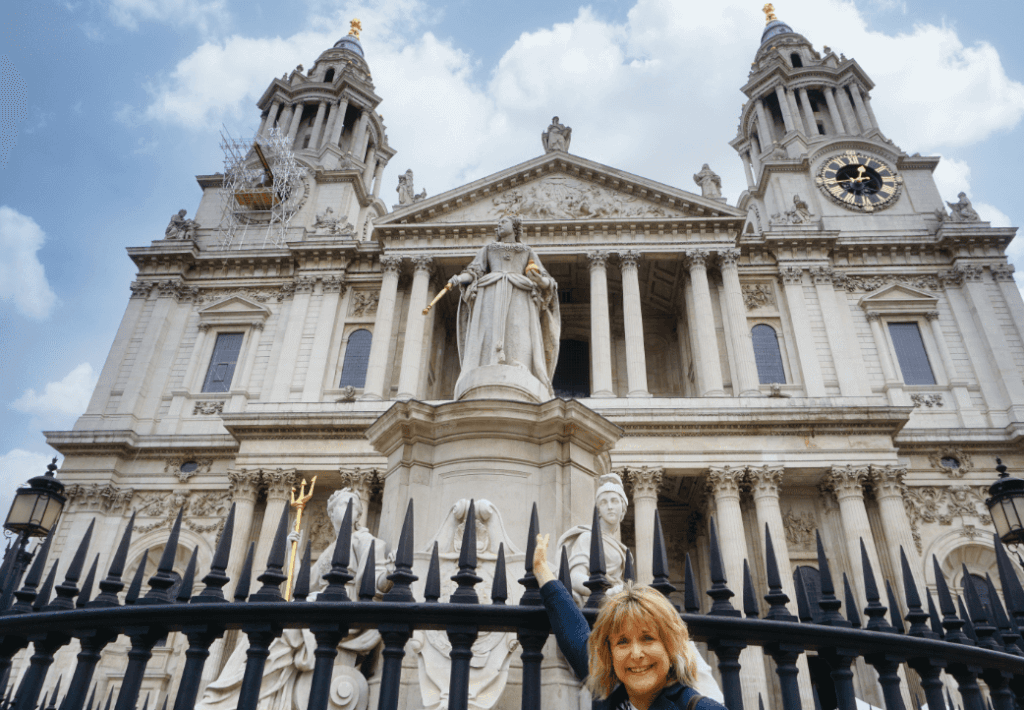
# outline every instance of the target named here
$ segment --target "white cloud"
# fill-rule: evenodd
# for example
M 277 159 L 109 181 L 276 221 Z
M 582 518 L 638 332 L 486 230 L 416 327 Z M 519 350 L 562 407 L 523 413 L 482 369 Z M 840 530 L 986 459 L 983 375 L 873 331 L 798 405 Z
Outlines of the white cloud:
M 206 33 L 211 29 L 211 25 L 221 26 L 227 22 L 228 16 L 224 0 L 110 0 L 108 10 L 112 20 L 118 25 L 136 31 L 140 22 L 160 22 L 180 26 L 194 26 L 201 32 Z
M 9 406 L 19 411 L 41 416 L 52 417 L 76 416 L 84 413 L 99 377 L 88 362 L 79 365 L 61 380 L 47 383 L 41 394 L 30 388 Z
M 941 161 L 933 174 L 940 194 L 944 200 L 955 203 L 960 192 L 964 192 L 968 198 L 973 200 L 973 194 L 971 184 L 971 168 L 966 162 L 946 157 L 942 157 Z M 973 207 L 984 221 L 991 222 L 993 227 L 1008 227 L 1013 226 L 1010 217 L 993 205 L 983 202 L 972 202 Z
M 46 473 L 46 467 L 52 461 L 53 456 L 17 448 L 11 450 L 0 457 L 0 515 L 6 516 L 12 500 L 14 490 L 32 478 Z
M 12 302 L 21 314 L 32 319 L 41 320 L 49 317 L 58 299 L 47 282 L 44 268 L 38 259 L 37 252 L 45 241 L 45 233 L 33 219 L 7 206 L 0 206 L 0 300 Z

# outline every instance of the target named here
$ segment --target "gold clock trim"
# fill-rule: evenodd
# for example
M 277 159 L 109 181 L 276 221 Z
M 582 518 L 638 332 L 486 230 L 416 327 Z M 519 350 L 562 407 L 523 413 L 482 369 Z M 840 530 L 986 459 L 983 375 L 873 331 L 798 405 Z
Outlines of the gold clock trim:
M 903 178 L 886 162 L 878 158 L 852 150 L 848 150 L 825 159 L 815 180 L 817 185 L 832 201 L 849 210 L 870 213 L 876 212 L 887 208 L 896 202 L 902 190 Z M 868 170 L 878 176 L 881 186 L 875 194 L 858 194 L 845 188 L 843 182 L 871 180 Z M 855 177 L 836 179 L 840 171 L 851 166 L 858 168 Z

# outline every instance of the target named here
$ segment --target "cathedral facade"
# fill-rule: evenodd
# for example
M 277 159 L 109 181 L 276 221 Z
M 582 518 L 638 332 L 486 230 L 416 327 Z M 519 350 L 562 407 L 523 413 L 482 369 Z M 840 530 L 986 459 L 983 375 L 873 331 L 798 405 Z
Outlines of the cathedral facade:
M 280 516 L 302 481 L 317 479 L 302 519 L 301 544 L 321 554 L 335 539 L 328 497 L 349 487 L 361 501 L 359 526 L 394 547 L 408 500 L 415 499 L 417 554 L 429 557 L 429 540 L 458 544 L 458 508 L 469 497 L 489 503 L 489 539 L 521 572 L 531 505 L 538 503 L 542 530 L 556 538 L 589 523 L 601 481 L 616 473 L 629 503 L 616 531 L 641 581 L 650 581 L 654 511 L 663 525 L 673 583 L 681 589 L 688 554 L 700 588 L 708 588 L 708 532 L 714 519 L 730 584 L 738 591 L 745 569 L 762 570 L 768 531 L 796 614 L 797 588 L 814 588 L 817 530 L 837 576 L 846 572 L 858 594 L 864 589 L 860 541 L 876 572 L 900 588 L 902 550 L 918 580 L 934 589 L 934 558 L 953 587 L 963 588 L 962 565 L 983 579 L 996 565 L 985 498 L 998 455 L 1014 471 L 1024 468 L 1024 306 L 1004 251 L 1016 233 L 981 221 L 965 196 L 947 204 L 932 178 L 939 158 L 908 154 L 886 137 L 871 108 L 872 81 L 856 62 L 812 43 L 771 15 L 748 76 L 735 147 L 749 183 L 735 205 L 727 204 L 714 170 L 704 165 L 687 191 L 573 155 L 570 128 L 553 118 L 536 158 L 435 196 L 416 192 L 412 170 L 400 176 L 397 205 L 380 198 L 383 169 L 393 157 L 357 28 L 304 69 L 272 81 L 258 103 L 262 116 L 257 138 L 224 173 L 197 176 L 204 193 L 192 220 L 176 215 L 163 238 L 128 251 L 138 270 L 123 319 L 87 410 L 71 431 L 47 432 L 48 442 L 63 455 L 69 502 L 54 540 L 55 550 L 71 550 L 94 518 L 101 549 L 112 550 L 133 514 L 135 530 L 126 576 L 156 560 L 176 513 L 184 508 L 178 572 L 194 550 L 206 570 L 229 508 L 237 510 L 229 576 L 236 579 L 248 544 L 265 561 Z M 488 390 L 476 398 L 460 376 L 466 366 L 460 315 L 471 299 L 459 285 L 430 304 L 473 260 L 508 215 L 557 288 L 551 305 L 559 324 L 534 343 L 547 390 L 509 381 L 529 404 L 554 412 L 498 430 L 499 445 L 486 450 L 459 438 L 469 425 L 524 408 Z M 443 688 L 432 686 L 431 665 L 445 654 L 426 632 L 407 653 L 405 708 L 443 708 Z M 144 686 L 161 698 L 177 684 L 187 643 L 178 633 L 155 651 Z M 351 651 L 353 704 L 339 696 L 336 707 L 375 707 L 372 647 Z M 516 708 L 517 655 L 499 659 L 489 651 L 502 692 L 477 697 L 476 708 Z M 751 679 L 747 708 L 778 691 L 771 662 L 751 647 L 742 656 Z M 805 708 L 823 693 L 829 670 L 812 656 L 800 668 Z M 230 634 L 214 647 L 205 681 L 217 683 L 240 639 Z M 124 666 L 108 654 L 97 674 L 100 696 L 123 678 Z M 857 677 L 858 697 L 880 706 L 876 679 L 863 667 Z M 486 476 L 445 468 L 460 448 Z M 448 420 L 436 413 L 457 400 L 473 408 Z M 64 651 L 52 673 L 73 669 L 73 651 Z

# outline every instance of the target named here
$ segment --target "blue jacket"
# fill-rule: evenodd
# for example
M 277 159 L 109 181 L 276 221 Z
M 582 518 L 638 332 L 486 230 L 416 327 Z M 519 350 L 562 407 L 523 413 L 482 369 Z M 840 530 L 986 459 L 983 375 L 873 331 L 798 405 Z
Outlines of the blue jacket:
M 540 590 L 554 635 L 563 654 L 580 680 L 587 678 L 589 668 L 587 642 L 591 631 L 587 621 L 577 607 L 568 591 L 558 580 L 553 580 L 542 586 Z M 686 710 L 688 703 L 696 691 L 679 683 L 672 683 L 664 688 L 651 705 L 649 710 Z M 594 701 L 594 709 L 616 710 L 627 697 L 625 687 L 620 684 L 605 701 Z M 696 710 L 726 710 L 725 706 L 710 698 L 704 697 L 696 704 Z

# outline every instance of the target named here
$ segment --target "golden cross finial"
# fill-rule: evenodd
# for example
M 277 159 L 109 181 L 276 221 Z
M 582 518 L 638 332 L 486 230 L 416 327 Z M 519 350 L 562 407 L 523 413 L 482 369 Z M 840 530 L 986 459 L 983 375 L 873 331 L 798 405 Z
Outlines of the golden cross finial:
M 778 19 L 775 14 L 775 10 L 773 4 L 768 3 L 764 5 L 763 10 L 766 16 L 766 25 Z
M 360 19 L 353 19 L 350 23 L 350 30 L 349 35 L 359 39 L 361 30 L 362 28 Z

